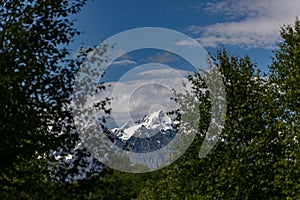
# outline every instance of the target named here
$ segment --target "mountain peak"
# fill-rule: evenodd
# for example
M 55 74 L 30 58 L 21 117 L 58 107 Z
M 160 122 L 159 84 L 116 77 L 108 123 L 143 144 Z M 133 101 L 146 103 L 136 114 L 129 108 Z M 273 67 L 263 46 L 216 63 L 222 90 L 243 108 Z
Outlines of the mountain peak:
M 158 110 L 150 114 L 150 116 L 156 116 L 161 117 L 166 115 L 165 111 L 161 109 Z
M 150 129 L 157 128 L 159 128 L 161 124 L 162 125 L 167 124 L 169 125 L 172 124 L 172 121 L 170 117 L 161 109 L 159 109 L 159 110 L 152 113 L 148 115 L 144 118 L 145 126 Z
M 126 140 L 130 139 L 133 135 L 138 135 L 138 137 L 150 137 L 149 132 L 155 133 L 156 132 L 162 132 L 173 129 L 173 123 L 171 118 L 166 114 L 164 110 L 160 109 L 156 111 L 145 116 L 136 122 L 135 123 L 129 122 L 125 123 L 124 125 L 119 128 L 112 129 L 112 131 L 115 135 L 119 136 L 122 140 Z

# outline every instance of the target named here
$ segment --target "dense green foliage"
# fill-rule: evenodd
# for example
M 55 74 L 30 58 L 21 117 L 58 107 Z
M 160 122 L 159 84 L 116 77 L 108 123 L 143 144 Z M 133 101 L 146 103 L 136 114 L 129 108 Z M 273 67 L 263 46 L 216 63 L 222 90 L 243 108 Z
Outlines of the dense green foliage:
M 70 14 L 74 14 L 79 12 L 85 1 L 77 0 L 72 3 L 64 0 L 53 1 L 39 0 L 18 1 L 14 0 L 9 0 L 0 2 L 0 41 L 1 45 L 0 52 L 0 84 L 1 96 L 0 107 L 1 111 L 0 124 L 0 175 L 1 197 L 10 199 L 31 198 L 35 195 L 42 196 L 46 193 L 52 193 L 43 186 L 50 185 L 46 166 L 50 150 L 56 149 L 66 143 L 74 140 L 74 135 L 68 133 L 66 124 L 71 118 L 70 114 L 65 108 L 69 102 L 75 73 L 78 67 L 76 63 L 68 58 L 67 46 L 75 35 L 80 33 L 73 27 L 73 23 L 69 18 Z
M 141 174 L 132 174 L 120 172 L 106 168 L 100 173 L 85 180 L 79 180 L 69 183 L 63 181 L 68 174 L 77 173 L 64 166 L 51 177 L 48 162 L 54 159 L 49 156 L 49 152 L 58 148 L 72 148 L 78 137 L 67 124 L 73 119 L 66 107 L 69 102 L 75 75 L 79 63 L 68 59 L 68 51 L 64 48 L 78 32 L 68 17 L 79 12 L 85 1 L 77 0 L 72 3 L 63 0 L 53 1 L 39 0 L 41 1 L 29 0 L 24 2 L 13 0 L 8 0 L 0 3 L 0 39 L 1 43 L 0 56 L 0 108 L 2 112 L 0 119 L 0 175 L 1 199 L 300 199 L 300 179 L 299 148 L 300 126 L 299 122 L 300 102 L 300 20 L 296 20 L 294 26 L 284 26 L 281 31 L 282 40 L 274 54 L 273 60 L 269 67 L 269 73 L 264 78 L 249 57 L 240 58 L 228 55 L 226 51 L 220 52 L 216 57 L 215 61 L 225 84 L 227 103 L 226 123 L 217 145 L 205 158 L 199 159 L 198 154 L 211 116 L 207 113 L 210 107 L 208 95 L 199 91 L 205 84 L 199 75 L 190 78 L 199 101 L 204 103 L 200 105 L 201 118 L 195 121 L 199 126 L 197 135 L 192 145 L 178 160 L 168 167 L 151 173 Z M 191 105 L 188 96 L 182 96 L 183 105 Z M 82 156 L 88 153 L 78 152 Z

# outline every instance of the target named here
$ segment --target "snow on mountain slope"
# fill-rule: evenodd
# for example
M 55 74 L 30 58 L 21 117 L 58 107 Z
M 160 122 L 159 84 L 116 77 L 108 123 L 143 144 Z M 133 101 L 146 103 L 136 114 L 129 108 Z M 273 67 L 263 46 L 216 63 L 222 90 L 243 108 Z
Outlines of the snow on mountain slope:
M 172 119 L 161 109 L 157 111 L 145 116 L 141 119 L 134 123 L 133 122 L 129 122 L 125 123 L 122 127 L 113 129 L 111 131 L 116 135 L 123 140 L 127 140 L 134 136 L 134 135 L 141 138 L 146 138 L 152 136 L 149 132 L 144 130 L 155 130 L 158 132 L 163 132 L 169 130 L 173 130 L 173 126 Z
M 139 120 L 135 122 L 130 121 L 126 123 L 122 126 L 111 130 L 107 130 L 106 133 L 109 138 L 115 145 L 124 150 L 133 152 L 137 153 L 141 153 L 152 152 L 160 149 L 167 145 L 175 136 L 174 125 L 171 118 L 162 110 L 159 110 L 145 116 Z

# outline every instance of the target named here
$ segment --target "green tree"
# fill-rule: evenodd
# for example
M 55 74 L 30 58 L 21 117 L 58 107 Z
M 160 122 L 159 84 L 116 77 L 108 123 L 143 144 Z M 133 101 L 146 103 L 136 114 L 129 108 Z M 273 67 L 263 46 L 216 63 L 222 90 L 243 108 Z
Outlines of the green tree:
M 205 158 L 199 159 L 198 154 L 203 138 L 203 134 L 198 135 L 191 146 L 180 159 L 168 167 L 160 171 L 161 179 L 147 181 L 147 185 L 140 194 L 139 199 L 296 199 L 300 199 L 299 148 L 299 91 L 300 30 L 300 23 L 297 18 L 294 26 L 284 26 L 281 31 L 282 41 L 269 68 L 270 72 L 268 76 L 262 77 L 253 62 L 247 57 L 239 58 L 235 56 L 230 56 L 224 51 L 219 53 L 215 61 L 223 77 L 227 98 L 227 107 L 226 122 L 218 144 Z M 192 83 L 196 88 L 203 87 L 201 77 L 194 77 Z M 201 123 L 199 133 L 205 133 L 206 129 Z M 190 105 L 190 99 L 186 98 L 186 105 Z M 206 96 L 199 95 L 200 100 Z
M 283 196 L 293 197 L 299 199 L 300 197 L 300 153 L 299 149 L 300 127 L 299 119 L 300 109 L 300 66 L 300 20 L 297 18 L 293 26 L 289 25 L 283 26 L 281 30 L 281 36 L 282 40 L 278 48 L 275 52 L 272 64 L 270 66 L 270 75 L 269 84 L 272 89 L 270 93 L 273 97 L 273 102 L 269 105 L 272 112 L 276 114 L 270 126 L 273 132 L 277 133 L 273 138 L 273 143 L 277 143 L 276 161 L 274 169 L 276 173 L 274 179 L 273 186 L 277 188 Z
M 79 34 L 69 16 L 78 13 L 86 1 L 82 0 L 76 0 L 71 2 L 64 0 L 53 1 L 39 0 L 18 1 L 14 0 L 6 0 L 0 2 L 0 41 L 1 45 L 0 54 L 0 87 L 1 93 L 0 108 L 2 112 L 0 119 L 0 156 L 1 160 L 0 173 L 1 197 L 6 198 L 17 198 L 15 199 L 34 197 L 41 199 L 45 194 L 54 194 L 44 186 L 52 184 L 46 183 L 49 179 L 47 168 L 49 151 L 60 147 L 68 141 L 72 141 L 77 138 L 76 134 L 70 134 L 70 126 L 66 125 L 71 121 L 71 114 L 66 108 L 70 100 L 75 73 L 78 69 L 78 63 L 70 59 L 67 46 L 75 35 Z
M 203 159 L 199 159 L 198 154 L 210 120 L 210 115 L 207 114 L 209 106 L 207 104 L 210 100 L 206 94 L 196 96 L 202 104 L 200 104 L 200 115 L 198 135 L 188 151 L 176 162 L 165 170 L 169 177 L 161 181 L 169 188 L 166 195 L 174 199 L 181 199 L 224 198 L 234 198 L 235 195 L 240 196 L 237 191 L 243 192 L 243 189 L 238 189 L 238 187 L 247 187 L 246 182 L 242 177 L 247 175 L 247 171 L 240 169 L 244 166 L 239 166 L 243 160 L 251 159 L 248 150 L 251 143 L 250 139 L 258 134 L 257 130 L 262 128 L 260 121 L 248 120 L 257 118 L 261 115 L 259 107 L 259 89 L 260 85 L 254 76 L 256 76 L 254 66 L 248 57 L 239 59 L 233 56 L 231 57 L 225 52 L 220 52 L 216 60 L 217 65 L 223 76 L 227 97 L 227 108 L 226 123 L 221 136 L 219 144 Z M 192 79 L 193 86 L 197 89 L 194 91 L 198 94 L 201 89 L 203 80 L 199 75 Z M 161 185 L 151 187 L 150 195 L 154 193 Z

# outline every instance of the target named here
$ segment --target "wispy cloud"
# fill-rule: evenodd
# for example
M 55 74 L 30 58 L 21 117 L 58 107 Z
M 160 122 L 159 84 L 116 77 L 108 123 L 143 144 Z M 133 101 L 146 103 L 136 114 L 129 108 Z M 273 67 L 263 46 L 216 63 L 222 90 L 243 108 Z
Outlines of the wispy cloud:
M 194 40 L 180 40 L 182 41 L 178 41 L 176 44 L 176 45 L 181 46 L 186 46 L 191 47 L 200 45 Z
M 285 24 L 292 24 L 294 21 L 296 16 L 300 14 L 300 1 L 296 0 L 288 0 L 284 1 L 280 0 L 244 0 L 242 1 L 229 0 L 225 1 L 221 1 L 217 3 L 207 3 L 203 5 L 194 7 L 196 10 L 206 12 L 211 15 L 221 15 L 226 18 L 219 23 L 206 26 L 191 25 L 188 30 L 193 34 L 195 34 L 196 40 L 206 47 L 216 47 L 219 45 L 232 45 L 247 48 L 273 48 L 280 39 L 280 27 Z
M 190 71 L 176 69 L 176 70 L 172 68 L 168 68 L 170 69 L 154 69 L 150 71 L 149 70 L 140 72 L 136 74 L 140 77 L 148 79 L 159 78 L 165 79 L 174 76 L 182 76 L 187 77 L 188 75 L 194 73 Z
M 111 104 L 111 116 L 114 122 L 119 126 L 130 120 L 134 121 L 148 113 L 150 108 L 155 105 L 160 105 L 167 111 L 171 111 L 176 109 L 179 105 L 170 97 L 174 97 L 173 89 L 177 92 L 184 92 L 185 89 L 190 89 L 191 87 L 188 81 L 184 76 L 189 73 L 189 71 L 179 70 L 172 70 L 168 68 L 163 68 L 159 69 L 144 69 L 144 71 L 133 71 L 129 76 L 134 77 L 125 81 L 112 82 L 106 83 L 111 86 L 99 94 L 96 99 L 101 100 L 108 98 L 112 99 Z M 187 88 L 182 85 L 185 83 Z M 100 116 L 101 112 L 99 112 Z
M 136 64 L 138 63 L 132 60 L 119 60 L 121 61 L 116 61 L 111 64 L 114 65 L 123 66 L 128 65 Z

